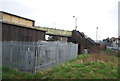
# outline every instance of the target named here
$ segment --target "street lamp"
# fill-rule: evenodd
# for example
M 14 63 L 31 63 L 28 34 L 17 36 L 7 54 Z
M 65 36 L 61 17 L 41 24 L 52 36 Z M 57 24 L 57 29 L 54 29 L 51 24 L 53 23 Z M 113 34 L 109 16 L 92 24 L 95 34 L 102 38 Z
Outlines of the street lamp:
M 96 27 L 96 43 L 98 39 L 98 27 Z
M 77 19 L 74 15 L 73 17 L 75 18 L 75 30 L 77 30 Z

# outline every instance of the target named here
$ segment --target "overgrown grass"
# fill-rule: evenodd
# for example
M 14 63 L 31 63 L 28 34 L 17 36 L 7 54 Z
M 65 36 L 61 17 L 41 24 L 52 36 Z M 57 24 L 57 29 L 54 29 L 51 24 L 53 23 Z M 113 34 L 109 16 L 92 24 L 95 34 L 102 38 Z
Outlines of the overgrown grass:
M 3 67 L 3 79 L 10 79 L 14 78 L 19 79 L 118 79 L 116 78 L 120 77 L 118 74 L 120 74 L 118 70 L 120 69 L 118 66 L 116 59 L 118 59 L 117 57 L 105 56 L 106 59 L 109 58 L 107 62 L 101 59 L 99 59 L 97 58 L 100 57 L 100 55 L 97 57 L 94 55 L 89 55 L 85 54 L 87 55 L 80 55 L 75 59 L 71 60 L 70 62 L 64 63 L 60 65 L 48 70 L 43 72 L 39 71 L 34 75 L 30 73 L 26 73 L 20 72 L 16 70 L 8 69 L 10 68 Z M 92 60 L 93 58 L 96 58 L 99 60 L 93 61 Z M 91 57 L 91 61 L 89 63 L 88 59 L 90 59 Z M 110 60 L 110 58 L 112 59 L 114 60 Z M 102 58 L 104 55 L 101 56 Z
M 95 62 L 85 62 L 87 61 L 82 62 L 82 63 L 77 60 L 85 59 L 84 57 L 88 58 L 91 55 L 79 55 L 77 59 L 70 62 L 65 63 L 61 65 L 47 71 L 43 72 L 44 75 L 45 76 L 40 78 L 56 78 L 54 79 L 58 78 L 60 79 L 64 78 L 79 79 L 117 79 L 118 77 L 118 67 L 116 63 L 111 62 L 107 62 L 107 63 L 103 61 Z
M 34 77 L 34 75 L 33 77 L 31 73 L 24 72 L 22 72 L 15 70 L 11 69 L 7 67 L 3 67 L 2 70 L 2 78 L 5 79 L 33 79 Z
M 114 56 L 120 57 L 120 51 L 109 49 L 107 49 L 100 52 L 102 53 Z

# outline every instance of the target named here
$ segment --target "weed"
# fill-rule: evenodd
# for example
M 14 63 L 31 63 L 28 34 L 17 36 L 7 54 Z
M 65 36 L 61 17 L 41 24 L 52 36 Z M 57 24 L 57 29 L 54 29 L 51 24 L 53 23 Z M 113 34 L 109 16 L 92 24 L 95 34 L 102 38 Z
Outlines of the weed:
M 93 54 L 95 55 L 79 55 L 76 59 L 72 60 L 69 62 L 64 63 L 60 65 L 46 71 L 39 71 L 34 75 L 30 73 L 15 71 L 17 70 L 10 69 L 6 67 L 3 67 L 3 75 L 2 75 L 4 79 L 13 79 L 11 78 L 18 79 L 49 79 L 47 80 L 52 79 L 117 79 L 120 75 L 119 76 L 120 72 L 119 69 L 118 64 L 116 59 L 118 59 L 117 57 L 113 57 L 108 55 L 102 54 L 98 54 L 100 55 Z M 82 63 L 81 61 L 82 59 Z

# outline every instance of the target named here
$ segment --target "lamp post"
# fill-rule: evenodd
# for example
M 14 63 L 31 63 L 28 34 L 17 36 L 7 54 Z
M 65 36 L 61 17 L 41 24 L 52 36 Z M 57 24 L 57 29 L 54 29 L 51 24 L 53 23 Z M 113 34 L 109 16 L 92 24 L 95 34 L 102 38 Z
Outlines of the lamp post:
M 77 30 L 77 19 L 74 15 L 73 17 L 75 18 L 75 30 Z
M 96 29 L 96 43 L 98 39 L 98 26 Z

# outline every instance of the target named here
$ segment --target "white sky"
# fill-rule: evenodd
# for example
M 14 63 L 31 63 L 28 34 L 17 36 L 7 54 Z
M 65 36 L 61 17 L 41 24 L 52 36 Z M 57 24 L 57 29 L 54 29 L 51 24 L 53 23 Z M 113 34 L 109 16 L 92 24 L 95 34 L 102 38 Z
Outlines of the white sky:
M 0 0 L 0 10 L 4 11 L 21 16 L 27 18 L 35 20 L 35 25 L 38 26 L 54 28 L 68 30 L 73 30 L 75 27 L 75 18 L 72 17 L 75 16 L 76 16 L 78 21 L 77 22 L 78 29 L 80 32 L 84 32 L 88 37 L 90 37 L 95 40 L 96 38 L 96 27 L 98 27 L 98 39 L 104 39 L 108 37 L 117 37 L 118 35 L 118 1 L 120 0 Z

